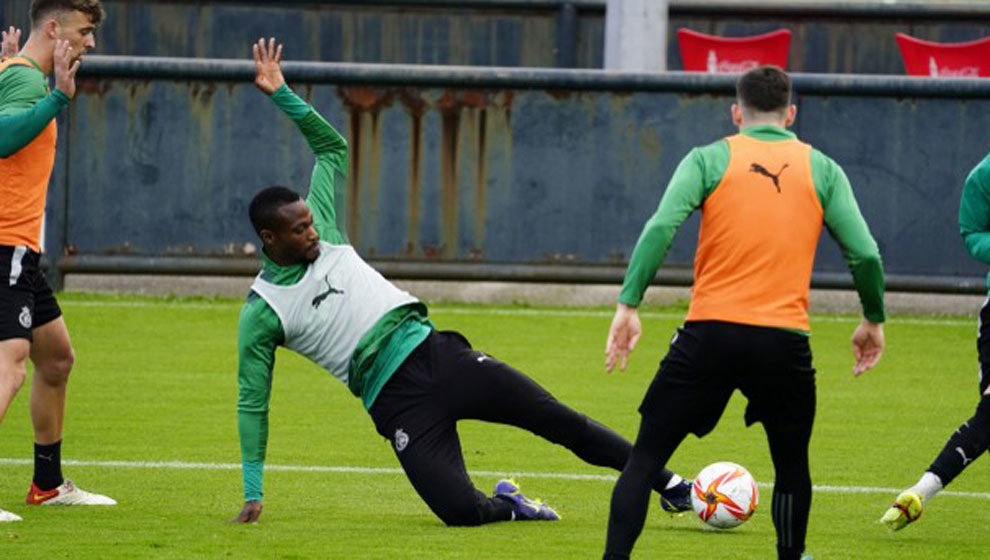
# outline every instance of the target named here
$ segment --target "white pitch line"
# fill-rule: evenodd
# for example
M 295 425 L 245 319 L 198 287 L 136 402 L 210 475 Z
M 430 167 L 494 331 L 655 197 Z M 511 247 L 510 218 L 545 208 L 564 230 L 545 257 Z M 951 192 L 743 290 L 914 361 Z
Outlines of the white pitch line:
M 487 307 L 438 307 L 431 307 L 431 315 L 469 315 L 518 316 L 573 317 L 584 318 L 611 318 L 615 312 L 608 310 L 576 310 Z M 103 301 L 65 301 L 59 303 L 64 307 L 73 307 L 143 308 L 160 307 L 179 309 L 206 310 L 221 308 L 235 309 L 241 307 L 242 303 L 220 302 L 213 303 L 203 302 Z M 887 323 L 896 325 L 900 324 L 934 326 L 972 326 L 975 330 L 976 320 L 903 318 L 892 317 Z M 827 316 L 812 315 L 812 322 L 847 323 L 852 324 L 860 322 L 859 317 Z M 661 319 L 683 319 L 687 312 L 658 312 L 644 311 L 639 314 L 642 318 Z
M 201 470 L 240 470 L 242 465 L 235 463 L 211 463 L 174 461 L 152 462 L 63 460 L 63 466 L 154 469 Z M 402 469 L 347 466 L 289 465 L 266 465 L 265 470 L 271 472 L 331 473 L 403 475 Z M 468 473 L 473 476 L 488 476 L 492 477 L 515 476 L 532 479 L 576 480 L 613 482 L 618 478 L 613 475 L 542 472 L 506 472 L 473 470 Z M 814 485 L 813 491 L 825 493 L 849 493 L 896 494 L 902 490 L 897 488 Z M 940 495 L 990 500 L 990 493 L 953 491 L 941 491 Z M 31 466 L 34 462 L 28 459 L 0 458 L 0 466 Z M 772 488 L 772 483 L 758 482 L 760 488 Z

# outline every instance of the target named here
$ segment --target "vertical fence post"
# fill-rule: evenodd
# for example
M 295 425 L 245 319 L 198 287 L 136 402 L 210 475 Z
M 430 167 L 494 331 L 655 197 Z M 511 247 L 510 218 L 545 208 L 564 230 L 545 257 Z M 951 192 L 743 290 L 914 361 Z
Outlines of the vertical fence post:
M 577 28 L 578 22 L 576 6 L 571 2 L 566 2 L 561 5 L 557 19 L 557 29 L 558 27 L 555 64 L 559 68 L 573 68 L 577 66 Z
M 608 0 L 606 7 L 604 62 L 605 69 L 609 70 L 661 72 L 666 70 L 666 58 L 668 7 L 668 0 Z

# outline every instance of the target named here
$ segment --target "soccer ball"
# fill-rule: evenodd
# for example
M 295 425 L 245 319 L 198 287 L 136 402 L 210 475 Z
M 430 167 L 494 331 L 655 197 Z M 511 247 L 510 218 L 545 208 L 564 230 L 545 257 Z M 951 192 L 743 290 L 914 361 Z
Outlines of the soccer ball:
M 695 477 L 691 493 L 692 507 L 701 520 L 711 527 L 722 529 L 728 529 L 740 525 L 752 516 L 758 504 L 758 491 L 754 479 L 744 467 L 730 462 L 718 462 L 707 466 Z

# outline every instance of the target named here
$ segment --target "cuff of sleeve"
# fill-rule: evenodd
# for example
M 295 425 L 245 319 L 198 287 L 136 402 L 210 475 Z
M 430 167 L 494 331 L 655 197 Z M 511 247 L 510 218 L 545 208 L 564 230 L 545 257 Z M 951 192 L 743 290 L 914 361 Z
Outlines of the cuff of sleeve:
M 52 92 L 51 96 L 55 101 L 59 105 L 64 108 L 70 104 L 70 100 L 68 96 L 59 90 L 55 88 Z

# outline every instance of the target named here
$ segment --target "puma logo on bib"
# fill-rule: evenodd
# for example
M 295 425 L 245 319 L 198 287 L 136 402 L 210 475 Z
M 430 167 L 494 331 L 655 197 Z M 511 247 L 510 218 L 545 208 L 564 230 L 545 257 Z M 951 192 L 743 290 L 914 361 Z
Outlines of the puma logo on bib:
M 788 166 L 789 165 L 785 163 L 778 173 L 774 174 L 770 173 L 765 167 L 757 163 L 752 163 L 750 167 L 750 172 L 758 173 L 771 179 L 778 193 L 781 192 L 779 181 L 779 177 Z

